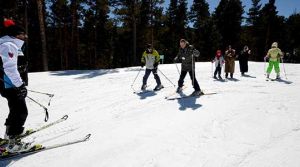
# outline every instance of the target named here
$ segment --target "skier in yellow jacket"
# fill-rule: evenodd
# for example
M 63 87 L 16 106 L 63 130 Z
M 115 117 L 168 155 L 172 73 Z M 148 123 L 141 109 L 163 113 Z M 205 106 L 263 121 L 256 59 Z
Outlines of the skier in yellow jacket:
M 154 91 L 157 91 L 163 88 L 163 86 L 161 83 L 160 78 L 157 73 L 157 70 L 160 59 L 160 56 L 158 52 L 154 49 L 153 48 L 151 44 L 147 44 L 147 47 L 142 56 L 141 61 L 141 65 L 142 69 L 146 64 L 146 69 L 145 74 L 143 78 L 143 84 L 141 88 L 141 90 L 145 90 L 147 86 L 147 81 L 150 74 L 152 72 L 156 81 L 157 84 L 155 88 L 154 87 Z
M 278 48 L 278 44 L 277 42 L 273 42 L 273 43 L 267 54 L 265 58 L 265 60 L 266 62 L 268 58 L 269 60 L 269 65 L 267 69 L 267 77 L 268 79 L 273 68 L 273 65 L 276 73 L 276 79 L 280 79 L 280 70 L 279 63 L 280 65 L 280 60 L 283 56 L 283 55 L 282 51 Z

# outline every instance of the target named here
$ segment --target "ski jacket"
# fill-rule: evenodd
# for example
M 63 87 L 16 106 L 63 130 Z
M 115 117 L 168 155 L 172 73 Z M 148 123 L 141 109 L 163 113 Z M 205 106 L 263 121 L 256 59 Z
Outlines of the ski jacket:
M 267 57 L 269 57 L 270 61 L 279 61 L 280 57 L 284 55 L 283 54 L 282 51 L 278 48 L 273 48 L 269 49 L 269 50 L 267 54 Z
M 235 57 L 236 59 L 235 51 L 233 48 L 230 52 L 230 50 L 227 50 L 225 53 L 225 72 L 228 73 L 234 73 L 235 67 Z
M 195 62 L 194 57 L 198 57 L 200 56 L 200 52 L 191 45 L 190 45 L 182 49 L 181 47 L 180 49 L 176 57 L 175 56 L 175 61 L 177 62 L 181 62 L 181 70 L 184 71 L 190 71 L 195 70 Z
M 22 86 L 23 82 L 18 71 L 18 66 L 17 64 L 18 60 L 18 56 L 20 56 L 24 55 L 21 49 L 21 48 L 24 43 L 24 41 L 8 36 L 4 36 L 0 38 L 0 55 L 2 62 L 2 66 L 0 67 L 2 72 L 1 76 L 0 77 L 5 81 L 2 86 L 6 89 L 9 88 Z
M 160 60 L 160 56 L 158 52 L 154 49 L 153 49 L 152 53 L 148 53 L 145 51 L 142 56 L 141 61 L 141 62 L 145 64 L 147 69 L 154 69 L 154 64 L 159 62 Z
M 214 63 L 215 61 L 215 67 L 218 67 L 219 63 L 221 68 L 222 68 L 222 67 L 225 62 L 224 58 L 222 57 L 224 56 L 220 56 L 218 59 L 217 55 L 213 61 Z

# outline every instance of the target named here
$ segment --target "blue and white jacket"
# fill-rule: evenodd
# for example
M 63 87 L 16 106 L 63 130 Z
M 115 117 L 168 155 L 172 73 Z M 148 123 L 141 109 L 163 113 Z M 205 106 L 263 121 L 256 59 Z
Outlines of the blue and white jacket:
M 18 71 L 18 66 L 17 64 L 18 60 L 18 56 L 24 56 L 24 55 L 21 49 L 24 43 L 22 40 L 8 36 L 4 36 L 0 38 L 0 56 L 2 60 L 2 67 L 0 67 L 4 72 L 3 76 L 0 76 L 5 82 L 4 83 L 4 87 L 5 89 L 14 87 L 18 87 L 22 85 L 24 83 L 23 82 Z

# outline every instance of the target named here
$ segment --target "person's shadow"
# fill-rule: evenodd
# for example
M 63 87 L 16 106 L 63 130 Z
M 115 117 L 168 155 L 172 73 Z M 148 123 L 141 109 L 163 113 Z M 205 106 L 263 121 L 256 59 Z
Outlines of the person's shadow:
M 247 75 L 249 74 L 245 74 L 241 76 L 243 77 L 252 78 L 257 78 L 255 76 Z
M 177 99 L 179 105 L 180 105 L 179 109 L 180 111 L 184 111 L 189 108 L 192 108 L 190 109 L 195 110 L 201 107 L 203 105 L 199 104 L 196 104 L 196 99 L 201 97 L 186 97 L 188 98 Z M 180 93 L 180 96 L 189 96 L 183 93 Z
M 294 82 L 282 79 L 278 79 L 273 81 L 281 82 L 287 84 L 292 84 Z
M 145 98 L 151 97 L 156 95 L 156 92 L 154 91 L 149 91 L 151 90 L 144 92 L 136 93 L 140 98 L 142 100 L 147 99 Z
M 234 78 L 233 78 L 227 78 L 228 81 L 232 81 L 237 82 L 241 80 Z

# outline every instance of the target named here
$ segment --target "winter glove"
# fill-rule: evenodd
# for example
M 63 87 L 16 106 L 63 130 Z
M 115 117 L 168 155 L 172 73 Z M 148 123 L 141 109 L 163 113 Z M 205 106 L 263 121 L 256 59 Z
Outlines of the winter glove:
M 178 57 L 175 57 L 173 61 L 175 63 L 177 63 L 178 59 Z
M 25 99 L 27 96 L 27 90 L 25 86 L 25 84 L 22 84 L 20 87 L 16 88 L 17 92 L 17 97 L 21 99 Z
M 143 68 L 145 65 L 146 64 L 142 62 L 141 64 L 141 68 Z
M 158 66 L 158 62 L 156 62 L 153 64 L 154 68 L 157 68 Z

